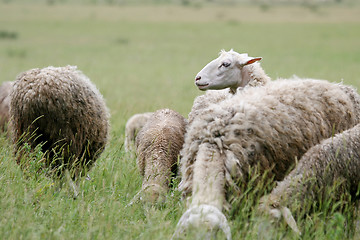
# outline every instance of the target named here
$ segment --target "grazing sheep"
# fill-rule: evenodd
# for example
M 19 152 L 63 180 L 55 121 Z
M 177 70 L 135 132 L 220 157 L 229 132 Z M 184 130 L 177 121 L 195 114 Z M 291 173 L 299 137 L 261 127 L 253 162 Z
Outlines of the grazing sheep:
M 0 87 L 0 128 L 4 131 L 6 130 L 8 122 L 9 122 L 9 118 L 10 98 L 10 94 L 13 87 L 13 82 L 7 81 L 8 82 L 4 82 Z
M 335 190 L 331 192 L 331 196 L 335 201 L 340 200 L 343 194 L 350 194 L 353 200 L 359 197 L 357 196 L 360 182 L 360 123 L 354 127 L 325 140 L 311 148 L 303 155 L 295 169 L 291 171 L 289 175 L 275 187 L 269 195 L 263 197 L 260 201 L 259 208 L 260 212 L 267 213 L 274 218 L 278 220 L 282 217 L 296 233 L 300 233 L 289 209 L 292 203 L 297 203 L 299 208 L 306 203 L 310 203 L 319 202 L 326 198 L 326 188 L 338 184 Z M 306 200 L 304 202 L 304 196 L 306 196 Z
M 18 164 L 27 164 L 24 158 L 21 163 L 24 145 L 29 145 L 33 150 L 37 145 L 42 144 L 42 151 L 47 155 L 45 164 L 52 176 L 62 176 L 68 171 L 73 179 L 84 175 L 103 151 L 108 140 L 109 124 L 109 113 L 102 96 L 98 90 L 83 73 L 74 66 L 58 67 L 51 67 L 31 69 L 19 75 L 14 83 L 13 90 L 11 94 L 10 113 L 12 120 L 10 126 L 13 136 Z
M 185 118 L 175 111 L 168 109 L 162 109 L 153 113 L 138 134 L 136 138 L 137 163 L 143 179 L 142 189 L 140 194 L 145 194 L 146 200 L 153 203 L 162 198 L 168 192 L 171 175 L 176 173 L 178 156 L 184 141 L 185 130 L 187 122 Z
M 195 84 L 200 90 L 216 90 L 230 88 L 230 92 L 234 94 L 238 88 L 242 88 L 246 86 L 257 86 L 265 84 L 271 80 L 265 73 L 261 67 L 259 61 L 263 58 L 259 57 L 249 57 L 247 53 L 240 54 L 232 50 L 227 52 L 222 50 L 219 57 L 209 63 L 196 75 Z
M 268 179 L 282 180 L 295 161 L 296 157 L 300 158 L 308 149 L 334 134 L 355 126 L 360 121 L 360 97 L 353 88 L 339 84 L 335 84 L 322 80 L 305 79 L 283 80 L 272 81 L 263 86 L 255 88 L 246 88 L 231 97 L 215 104 L 211 104 L 188 125 L 180 163 L 181 180 L 179 187 L 185 197 L 192 195 L 192 199 L 189 209 L 180 220 L 174 236 L 178 235 L 188 225 L 194 225 L 200 219 L 192 216 L 198 206 L 211 205 L 219 209 L 220 214 L 223 208 L 228 209 L 233 201 L 242 193 L 242 187 L 246 187 L 251 168 L 255 167 L 262 173 L 267 172 Z M 209 229 L 216 229 L 222 226 L 217 224 L 224 218 L 218 214 L 210 213 L 214 221 L 207 221 Z M 208 213 L 203 211 L 202 219 L 206 219 Z M 207 167 L 217 165 L 220 167 Z
M 146 113 L 142 113 L 136 114 L 129 118 L 126 124 L 125 129 L 125 140 L 124 144 L 126 153 L 127 152 L 134 151 L 134 147 L 136 136 L 141 129 L 149 118 L 150 118 L 153 113 L 151 112 L 144 112 Z

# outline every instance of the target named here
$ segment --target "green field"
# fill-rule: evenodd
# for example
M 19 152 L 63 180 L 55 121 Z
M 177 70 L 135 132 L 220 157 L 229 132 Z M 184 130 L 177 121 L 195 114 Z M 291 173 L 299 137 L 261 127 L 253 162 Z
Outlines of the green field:
M 90 173 L 92 181 L 80 181 L 81 194 L 76 200 L 72 199 L 66 189 L 54 191 L 51 180 L 31 168 L 24 172 L 16 164 L 12 156 L 10 144 L 4 135 L 0 139 L 0 239 L 170 239 L 184 208 L 183 203 L 179 201 L 177 191 L 161 208 L 139 205 L 126 206 L 141 187 L 141 177 L 137 169 L 135 156 L 124 153 L 124 127 L 127 119 L 135 113 L 151 111 L 166 107 L 176 110 L 186 117 L 196 96 L 202 94 L 193 84 L 195 75 L 206 63 L 215 58 L 221 49 L 231 49 L 263 57 L 262 66 L 271 78 L 296 76 L 326 79 L 336 83 L 342 81 L 360 89 L 360 6 L 325 6 L 312 9 L 296 6 L 279 6 L 264 8 L 248 5 L 242 7 L 238 5 L 218 6 L 213 4 L 189 6 L 173 5 L 133 5 L 45 4 L 15 3 L 4 1 L 0 3 L 0 83 L 14 79 L 21 72 L 36 67 L 76 65 L 94 82 L 104 96 L 111 113 L 111 141 Z M 303 232 L 303 239 L 360 239 L 360 228 L 349 235 L 344 225 L 354 208 L 341 213 L 330 211 L 326 214 L 317 212 L 298 222 Z M 242 203 L 242 211 L 230 221 L 233 239 L 257 239 L 259 232 L 258 223 L 251 213 L 254 206 L 245 200 L 252 197 L 250 190 Z M 280 227 L 261 234 L 264 239 L 297 239 L 286 227 Z

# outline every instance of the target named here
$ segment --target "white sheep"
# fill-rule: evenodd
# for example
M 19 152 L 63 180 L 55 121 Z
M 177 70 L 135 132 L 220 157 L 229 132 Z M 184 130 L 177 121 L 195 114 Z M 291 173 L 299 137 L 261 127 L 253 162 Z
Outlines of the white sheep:
M 139 194 L 135 197 L 135 201 L 139 196 L 146 201 L 152 203 L 163 200 L 165 195 L 169 189 L 169 185 L 171 181 L 171 177 L 176 175 L 178 157 L 184 141 L 184 136 L 187 122 L 185 118 L 178 113 L 170 109 L 160 109 L 152 114 L 136 136 L 136 142 L 137 162 L 140 172 L 143 177 L 142 189 Z
M 125 151 L 128 152 L 134 151 L 135 149 L 134 144 L 135 146 L 135 140 L 138 133 L 153 113 L 154 112 L 144 112 L 146 113 L 142 113 L 136 114 L 130 117 L 126 123 L 125 128 L 125 139 L 124 143 Z
M 327 198 L 326 192 L 327 188 L 334 188 L 331 192 L 331 198 L 335 201 L 339 201 L 344 194 L 350 195 L 352 199 L 356 199 L 360 182 L 360 123 L 354 127 L 325 140 L 308 150 L 301 158 L 298 164 L 283 181 L 279 182 L 269 195 L 262 197 L 259 207 L 260 212 L 268 214 L 276 220 L 280 220 L 281 216 L 295 232 L 300 233 L 300 232 L 288 206 L 295 211 L 303 208 L 306 203 L 314 204 Z M 296 209 L 292 207 L 296 203 Z
M 242 191 L 240 185 L 245 187 L 252 168 L 257 167 L 260 173 L 268 172 L 268 179 L 282 180 L 294 162 L 296 157 L 300 158 L 308 149 L 334 134 L 350 128 L 360 121 L 360 97 L 352 87 L 332 83 L 322 80 L 304 79 L 271 81 L 263 86 L 252 88 L 245 88 L 229 98 L 208 106 L 200 115 L 196 116 L 188 126 L 184 144 L 181 154 L 180 168 L 181 180 L 179 187 L 185 197 L 192 196 L 189 209 L 180 220 L 174 236 L 178 236 L 187 225 L 194 225 L 200 218 L 191 216 L 196 212 L 197 207 L 207 205 L 218 208 L 221 214 L 223 208 L 228 209 L 233 201 Z M 218 225 L 223 216 L 212 212 L 211 216 L 217 220 L 207 221 L 210 229 L 228 229 L 225 223 Z M 203 211 L 203 219 L 207 219 L 207 213 Z M 229 240 L 232 236 L 226 231 Z M 227 194 L 230 188 L 233 194 Z M 214 165 L 218 167 L 209 167 Z
M 11 120 L 10 125 L 18 163 L 22 165 L 30 164 L 27 159 L 23 157 L 25 145 L 29 146 L 33 151 L 39 144 L 46 157 L 45 165 L 50 175 L 63 177 L 65 173 L 69 173 L 73 179 L 84 176 L 104 150 L 109 137 L 109 113 L 102 95 L 92 82 L 80 71 L 75 66 L 57 67 L 50 66 L 42 69 L 36 68 L 20 74 L 15 80 L 11 94 L 10 111 Z

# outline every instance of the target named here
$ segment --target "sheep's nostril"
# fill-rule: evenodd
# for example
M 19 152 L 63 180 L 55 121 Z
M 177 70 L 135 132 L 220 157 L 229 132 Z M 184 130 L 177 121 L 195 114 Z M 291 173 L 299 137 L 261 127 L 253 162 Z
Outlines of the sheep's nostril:
M 195 79 L 195 81 L 199 81 L 201 78 L 201 76 L 197 76 Z

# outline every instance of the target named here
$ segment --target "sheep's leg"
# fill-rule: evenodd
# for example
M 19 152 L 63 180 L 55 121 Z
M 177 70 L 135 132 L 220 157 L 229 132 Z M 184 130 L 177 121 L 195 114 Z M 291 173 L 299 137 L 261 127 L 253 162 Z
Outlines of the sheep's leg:
M 190 227 L 206 227 L 209 231 L 209 233 L 216 233 L 220 228 L 225 234 L 227 239 L 231 240 L 231 231 L 226 218 L 222 212 L 223 203 L 225 200 L 225 193 L 224 189 L 225 185 L 224 166 L 224 155 L 221 154 L 216 145 L 214 145 L 207 143 L 205 143 L 199 146 L 199 150 L 194 165 L 194 170 L 192 200 L 190 207 L 183 215 L 179 221 L 176 232 L 174 234 L 173 238 L 177 238 L 184 230 Z

